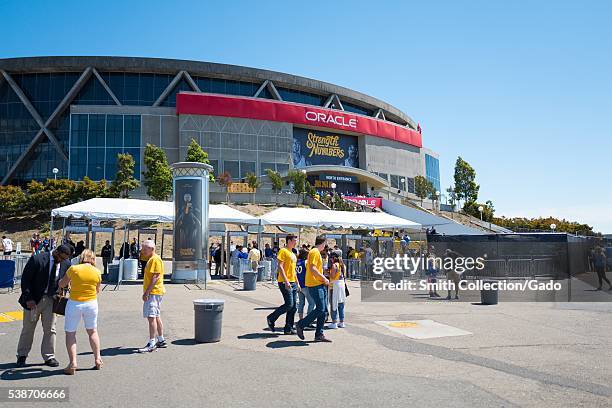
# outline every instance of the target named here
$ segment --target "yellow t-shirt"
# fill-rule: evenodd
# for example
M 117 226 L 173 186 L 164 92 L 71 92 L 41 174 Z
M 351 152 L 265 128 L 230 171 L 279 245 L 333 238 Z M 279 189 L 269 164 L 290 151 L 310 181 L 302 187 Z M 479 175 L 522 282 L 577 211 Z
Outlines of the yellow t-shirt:
M 81 302 L 95 300 L 97 297 L 97 287 L 101 280 L 101 272 L 91 264 L 85 263 L 83 264 L 73 265 L 66 272 L 71 281 L 70 286 L 70 299 L 72 300 Z
M 320 251 L 315 247 L 309 251 L 308 256 L 306 262 L 306 270 L 305 283 L 307 287 L 312 287 L 322 285 L 325 281 L 321 278 L 314 275 L 311 271 L 311 267 L 316 267 L 321 274 L 323 271 L 323 262 Z
M 277 258 L 279 262 L 279 269 L 277 272 L 278 282 L 284 282 L 282 275 L 280 271 L 280 265 L 282 265 L 286 275 L 289 282 L 296 282 L 296 271 L 297 257 L 293 252 L 286 248 L 282 248 L 278 253 Z
M 330 269 L 330 282 L 332 282 L 337 281 L 342 279 L 342 273 L 344 270 L 344 265 L 341 261 L 336 265 L 338 265 L 338 269 L 334 272 L 333 265 Z
M 163 262 L 159 255 L 155 254 L 148 260 L 144 270 L 143 292 L 147 290 L 152 280 L 153 274 L 160 274 L 159 278 L 156 282 L 151 291 L 150 294 L 155 295 L 165 295 L 165 290 L 163 281 L 164 275 L 164 271 Z

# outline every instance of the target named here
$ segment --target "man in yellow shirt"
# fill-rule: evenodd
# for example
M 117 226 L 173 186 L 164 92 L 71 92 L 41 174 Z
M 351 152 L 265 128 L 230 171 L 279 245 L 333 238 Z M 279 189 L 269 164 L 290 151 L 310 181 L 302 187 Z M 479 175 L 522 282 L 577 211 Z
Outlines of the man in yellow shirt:
M 143 306 L 143 317 L 148 320 L 149 332 L 149 341 L 145 347 L 139 350 L 139 352 L 151 352 L 158 348 L 163 348 L 167 346 L 163 334 L 163 325 L 160 313 L 160 307 L 165 291 L 163 279 L 164 279 L 164 271 L 163 262 L 160 256 L 155 253 L 155 243 L 151 240 L 145 240 L 142 245 L 142 251 L 144 255 L 148 260 L 144 270 L 143 291 L 142 299 L 144 303 Z
M 310 312 L 306 317 L 297 322 L 296 327 L 297 336 L 304 341 L 304 336 L 303 332 L 304 328 L 312 323 L 316 318 L 315 342 L 332 342 L 324 336 L 323 331 L 325 320 L 326 308 L 327 288 L 329 281 L 323 274 L 323 264 L 321 252 L 325 246 L 326 240 L 324 236 L 317 236 L 315 240 L 315 247 L 310 250 L 306 262 L 306 272 L 305 283 L 308 288 L 308 292 L 315 302 L 315 309 Z
M 279 288 L 284 299 L 284 303 L 267 316 L 267 323 L 270 330 L 274 333 L 275 327 L 275 322 L 282 314 L 286 313 L 286 320 L 284 330 L 284 334 L 295 334 L 295 330 L 293 329 L 296 310 L 296 303 L 297 291 L 301 289 L 297 281 L 296 272 L 297 256 L 293 251 L 297 243 L 296 235 L 288 234 L 286 238 L 286 247 L 279 250 L 277 257 L 278 263 L 277 279 Z

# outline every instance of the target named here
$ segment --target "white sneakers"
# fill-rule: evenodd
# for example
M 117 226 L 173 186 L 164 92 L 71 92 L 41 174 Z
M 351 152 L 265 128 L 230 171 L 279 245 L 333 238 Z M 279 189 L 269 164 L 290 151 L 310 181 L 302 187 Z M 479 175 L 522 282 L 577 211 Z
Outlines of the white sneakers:
M 339 324 L 338 322 L 338 327 L 341 328 L 345 328 L 345 324 L 344 322 L 340 322 Z
M 327 329 L 332 329 L 343 328 L 345 327 L 345 323 L 343 322 L 339 322 L 341 323 L 330 323 L 327 327 Z

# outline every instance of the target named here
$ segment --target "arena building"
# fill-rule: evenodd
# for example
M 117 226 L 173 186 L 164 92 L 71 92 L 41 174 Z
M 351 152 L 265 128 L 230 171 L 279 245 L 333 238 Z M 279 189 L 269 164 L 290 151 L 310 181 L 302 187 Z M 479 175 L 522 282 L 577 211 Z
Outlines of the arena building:
M 262 176 L 269 167 L 285 175 L 292 168 L 304 169 L 310 182 L 319 190 L 330 189 L 333 184 L 338 192 L 356 194 L 377 193 L 389 198 L 414 197 L 414 176 L 425 175 L 440 190 L 439 163 L 437 154 L 423 147 L 421 134 L 416 122 L 397 108 L 376 98 L 333 84 L 279 72 L 215 63 L 149 58 L 95 56 L 91 57 L 40 57 L 0 59 L 0 177 L 2 184 L 23 184 L 56 176 L 78 180 L 86 176 L 94 180 L 112 180 L 116 172 L 116 155 L 121 152 L 130 153 L 136 161 L 135 177 L 141 179 L 144 147 L 149 143 L 163 147 L 170 163 L 183 160 L 191 139 L 195 139 L 208 153 L 216 174 L 227 171 L 237 180 L 252 172 Z

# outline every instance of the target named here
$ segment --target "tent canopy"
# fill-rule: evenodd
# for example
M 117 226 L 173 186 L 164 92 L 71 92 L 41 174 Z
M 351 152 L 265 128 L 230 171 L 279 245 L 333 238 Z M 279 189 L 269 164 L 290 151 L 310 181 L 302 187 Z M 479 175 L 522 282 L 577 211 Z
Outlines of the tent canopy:
M 130 199 L 108 198 L 94 198 L 51 210 L 51 217 L 69 217 L 106 220 L 117 219 L 137 221 L 147 221 L 172 222 L 174 218 L 174 202 Z M 209 205 L 209 222 L 214 223 L 247 224 L 259 224 L 259 219 L 248 214 L 232 208 L 226 205 Z
M 393 229 L 391 228 L 421 230 L 421 225 L 417 223 L 381 212 L 353 212 L 299 208 L 290 208 L 282 207 L 274 210 L 262 216 L 262 224 L 294 226 L 329 227 L 338 228 L 367 229 Z

